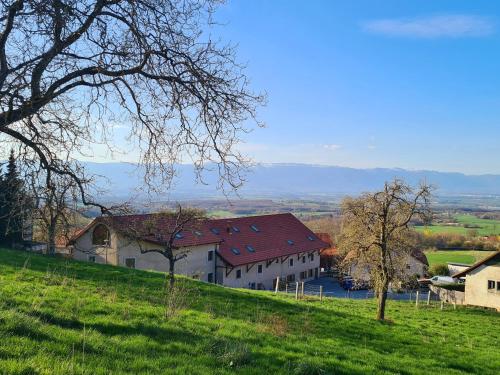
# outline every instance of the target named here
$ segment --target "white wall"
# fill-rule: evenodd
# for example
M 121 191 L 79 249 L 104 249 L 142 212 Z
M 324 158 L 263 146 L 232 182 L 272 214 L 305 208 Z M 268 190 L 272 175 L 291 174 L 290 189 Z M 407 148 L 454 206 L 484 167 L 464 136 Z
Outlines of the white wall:
M 247 271 L 247 265 L 240 266 L 235 268 L 226 277 L 226 271 L 219 272 L 220 276 L 222 273 L 222 279 L 218 278 L 218 282 L 220 282 L 224 285 L 232 287 L 245 288 L 249 288 L 251 283 L 262 283 L 266 289 L 272 289 L 274 280 L 279 276 L 281 280 L 285 280 L 287 275 L 294 274 L 296 281 L 308 281 L 314 279 L 315 275 L 314 269 L 318 269 L 318 277 L 319 275 L 319 265 L 320 261 L 319 252 L 315 252 L 312 260 L 306 253 L 305 258 L 305 264 L 302 260 L 302 255 L 298 258 L 297 254 L 291 256 L 282 263 L 279 259 L 274 261 L 266 268 L 266 262 L 262 262 L 255 264 L 252 268 Z M 312 268 L 312 277 L 308 277 L 304 279 L 299 279 L 300 272 L 304 271 L 308 271 Z M 237 270 L 241 270 L 241 278 L 236 278 Z M 262 273 L 258 274 L 258 265 L 262 265 Z M 288 265 L 291 257 L 293 260 L 293 266 Z M 218 265 L 221 265 L 221 260 L 218 260 Z
M 95 256 L 96 263 L 108 264 L 120 266 L 126 266 L 125 262 L 127 258 L 135 258 L 135 268 L 145 270 L 152 270 L 164 272 L 168 272 L 169 266 L 168 259 L 158 253 L 151 253 L 141 254 L 139 246 L 136 241 L 132 241 L 110 229 L 110 246 L 92 246 L 92 233 L 94 226 L 76 240 L 73 251 L 73 258 L 79 260 L 88 261 L 90 256 Z M 187 248 L 178 251 L 187 252 L 187 257 L 175 263 L 175 274 L 182 274 L 191 277 L 195 277 L 204 281 L 208 281 L 208 274 L 212 273 L 215 279 L 215 256 L 216 244 L 210 244 Z M 140 246 L 144 249 L 150 249 L 159 248 L 156 245 L 142 241 Z M 213 251 L 213 261 L 208 261 L 208 252 Z
M 465 304 L 494 308 L 500 311 L 500 291 L 494 290 L 488 290 L 488 279 L 496 282 L 500 282 L 500 262 L 499 264 L 489 265 L 482 265 L 476 269 L 467 274 L 465 288 Z

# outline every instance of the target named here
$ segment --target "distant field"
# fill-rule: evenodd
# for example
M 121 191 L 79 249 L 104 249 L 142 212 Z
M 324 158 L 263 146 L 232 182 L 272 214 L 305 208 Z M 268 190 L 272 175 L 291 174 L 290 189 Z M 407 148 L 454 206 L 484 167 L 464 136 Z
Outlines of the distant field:
M 458 250 L 440 250 L 436 251 L 425 251 L 430 266 L 434 264 L 444 264 L 448 262 L 452 262 L 468 264 L 472 264 L 486 257 L 494 252 L 491 251 L 482 251 L 464 250 L 466 251 Z
M 452 234 L 465 235 L 470 231 L 476 230 L 479 236 L 500 235 L 500 220 L 496 220 L 482 219 L 478 218 L 473 215 L 464 214 L 455 216 L 455 220 L 459 222 L 454 225 L 447 225 L 439 224 L 441 225 L 419 226 L 415 229 L 420 232 L 424 232 L 433 234 L 440 233 L 448 233 Z M 471 226 L 468 228 L 465 226 Z

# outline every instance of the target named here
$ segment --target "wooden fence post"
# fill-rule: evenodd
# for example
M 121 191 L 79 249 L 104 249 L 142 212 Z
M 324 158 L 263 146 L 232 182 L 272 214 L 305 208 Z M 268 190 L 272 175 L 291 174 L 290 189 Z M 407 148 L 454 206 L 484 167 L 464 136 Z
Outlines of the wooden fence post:
M 416 301 L 415 305 L 418 309 L 419 299 L 419 292 L 417 289 L 416 294 Z
M 289 283 L 285 282 L 285 293 L 288 294 L 288 284 Z
M 320 285 L 319 294 L 320 292 L 320 301 L 324 300 L 323 299 L 323 286 Z
M 431 290 L 428 291 L 427 301 L 427 305 L 430 305 L 431 295 Z
M 301 296 L 303 299 L 304 295 L 304 282 L 301 282 Z
M 440 308 L 442 311 L 444 307 L 444 303 L 443 300 L 441 300 Z
M 279 275 L 276 280 L 275 294 L 277 294 L 279 290 L 279 286 L 280 278 Z
M 298 300 L 299 290 L 299 282 L 296 282 L 295 298 L 297 300 Z

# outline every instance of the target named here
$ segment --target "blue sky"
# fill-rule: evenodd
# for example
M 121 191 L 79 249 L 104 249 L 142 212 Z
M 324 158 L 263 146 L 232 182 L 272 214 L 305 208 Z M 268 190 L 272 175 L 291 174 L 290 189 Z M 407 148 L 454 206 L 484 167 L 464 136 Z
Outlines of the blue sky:
M 231 0 L 217 11 L 216 20 L 225 24 L 212 32 L 238 45 L 239 60 L 248 63 L 248 73 L 256 90 L 266 90 L 269 104 L 259 114 L 268 126 L 248 134 L 242 149 L 259 162 L 280 162 L 309 163 L 358 167 L 394 167 L 464 172 L 469 174 L 500 173 L 500 17 L 500 3 L 492 1 L 339 1 Z

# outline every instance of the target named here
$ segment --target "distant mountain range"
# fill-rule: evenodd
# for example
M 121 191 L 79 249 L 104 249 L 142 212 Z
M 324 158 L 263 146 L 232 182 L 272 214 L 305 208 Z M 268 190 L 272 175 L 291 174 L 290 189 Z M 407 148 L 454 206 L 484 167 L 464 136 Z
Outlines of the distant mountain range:
M 400 169 L 377 168 L 373 169 L 361 169 L 333 166 L 322 166 L 302 164 L 262 164 L 254 167 L 247 175 L 245 185 L 238 193 L 244 197 L 293 198 L 305 198 L 315 196 L 334 196 L 357 193 L 379 189 L 384 182 L 396 178 L 402 178 L 414 186 L 423 180 L 437 187 L 436 195 L 500 195 L 500 175 L 468 175 L 457 173 L 430 171 L 415 171 Z M 87 172 L 106 177 L 98 179 L 98 186 L 108 192 L 104 195 L 111 197 L 124 197 L 143 194 L 141 173 L 135 165 L 123 163 L 97 163 L 85 162 Z M 173 187 L 169 190 L 168 197 L 178 199 L 185 199 L 219 197 L 223 194 L 216 189 L 217 177 L 216 172 L 207 172 L 204 179 L 207 185 L 196 183 L 192 166 L 188 165 L 177 166 L 178 175 L 174 181 Z

